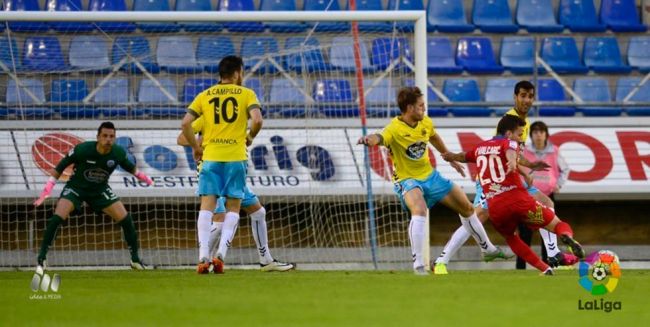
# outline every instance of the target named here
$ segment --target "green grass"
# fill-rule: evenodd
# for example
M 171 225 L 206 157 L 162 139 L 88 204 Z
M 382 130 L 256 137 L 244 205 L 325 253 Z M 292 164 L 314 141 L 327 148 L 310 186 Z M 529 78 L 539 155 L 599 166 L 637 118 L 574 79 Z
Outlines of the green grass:
M 0 272 L 0 326 L 34 325 L 66 326 L 115 325 L 164 326 L 172 325 L 253 326 L 470 326 L 568 326 L 647 326 L 650 319 L 648 296 L 650 292 L 650 271 L 624 271 L 617 289 L 603 298 L 608 301 L 622 301 L 622 310 L 608 313 L 601 311 L 578 311 L 578 300 L 586 301 L 597 299 L 579 288 L 576 271 L 561 271 L 555 277 L 542 277 L 531 271 L 458 271 L 446 276 L 415 276 L 408 272 L 326 272 L 296 271 L 285 273 L 229 270 L 223 275 L 198 275 L 191 271 L 172 271 L 159 270 L 146 272 L 128 271 L 59 271 L 62 280 L 58 300 L 33 300 L 30 288 L 31 272 Z

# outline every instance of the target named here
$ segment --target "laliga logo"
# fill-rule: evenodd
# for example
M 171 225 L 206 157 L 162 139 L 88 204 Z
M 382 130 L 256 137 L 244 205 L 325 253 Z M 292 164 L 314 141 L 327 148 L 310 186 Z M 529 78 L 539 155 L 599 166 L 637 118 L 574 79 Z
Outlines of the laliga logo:
M 614 252 L 606 250 L 603 250 L 590 254 L 585 260 L 580 262 L 579 269 L 579 284 L 587 291 L 594 295 L 604 295 L 612 292 L 616 289 L 621 273 L 618 256 Z

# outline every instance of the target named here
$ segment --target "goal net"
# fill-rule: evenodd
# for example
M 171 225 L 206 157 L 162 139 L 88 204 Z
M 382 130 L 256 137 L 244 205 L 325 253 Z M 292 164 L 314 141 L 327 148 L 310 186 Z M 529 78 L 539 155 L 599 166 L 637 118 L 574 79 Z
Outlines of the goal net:
M 424 12 L 317 12 L 188 13 L 84 13 L 87 23 L 61 13 L 7 12 L 1 18 L 8 20 L 0 38 L 0 94 L 1 171 L 0 267 L 22 267 L 34 265 L 47 219 L 51 216 L 64 183 L 60 180 L 46 205 L 35 209 L 32 204 L 47 180 L 47 173 L 75 144 L 95 138 L 100 121 L 112 120 L 117 128 L 116 143 L 128 150 L 130 159 L 155 181 L 149 188 L 124 171 L 115 170 L 109 183 L 133 217 L 139 234 L 142 258 L 148 263 L 160 266 L 194 265 L 198 259 L 196 220 L 200 201 L 194 194 L 198 184 L 191 152 L 176 144 L 181 118 L 195 95 L 218 81 L 218 61 L 228 54 L 242 55 L 245 65 L 244 85 L 254 90 L 261 102 L 265 119 L 264 128 L 249 150 L 247 183 L 266 208 L 270 252 L 275 258 L 315 269 L 340 268 L 348 269 L 409 268 L 411 260 L 407 231 L 408 219 L 394 196 L 390 179 L 392 169 L 386 151 L 378 148 L 366 150 L 355 142 L 365 131 L 374 132 L 398 112 L 395 102 L 396 91 L 403 85 L 417 85 L 424 89 L 426 81 Z M 83 206 L 62 225 L 48 255 L 48 265 L 58 267 L 87 266 L 125 266 L 129 258 L 120 228 L 107 217 Z M 226 261 L 228 266 L 257 265 L 258 257 L 248 217 L 243 215 Z M 351 20 L 359 21 L 356 33 Z M 62 180 L 72 172 L 68 168 Z

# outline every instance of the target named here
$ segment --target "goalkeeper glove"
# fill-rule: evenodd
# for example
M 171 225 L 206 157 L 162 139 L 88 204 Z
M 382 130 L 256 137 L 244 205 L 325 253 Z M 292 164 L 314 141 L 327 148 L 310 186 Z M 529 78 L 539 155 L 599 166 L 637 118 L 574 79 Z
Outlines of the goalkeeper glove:
M 152 179 L 145 174 L 144 172 L 140 171 L 139 171 L 133 175 L 135 176 L 135 177 L 144 182 L 148 185 L 152 185 L 153 183 Z
M 34 206 L 37 207 L 41 205 L 45 200 L 45 199 L 49 197 L 53 189 L 56 184 L 57 179 L 53 177 L 50 177 L 47 182 L 43 190 L 40 194 L 38 199 L 33 202 Z

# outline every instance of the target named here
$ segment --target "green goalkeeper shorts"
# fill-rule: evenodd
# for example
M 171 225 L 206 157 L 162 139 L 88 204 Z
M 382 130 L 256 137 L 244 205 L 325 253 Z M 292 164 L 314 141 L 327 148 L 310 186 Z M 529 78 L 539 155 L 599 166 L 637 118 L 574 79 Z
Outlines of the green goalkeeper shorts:
M 110 186 L 106 186 L 100 193 L 92 192 L 94 193 L 81 192 L 67 185 L 63 188 L 60 198 L 64 198 L 72 202 L 76 211 L 81 209 L 83 202 L 86 202 L 95 212 L 100 213 L 106 208 L 116 202 L 120 201 L 119 197 L 113 192 Z

